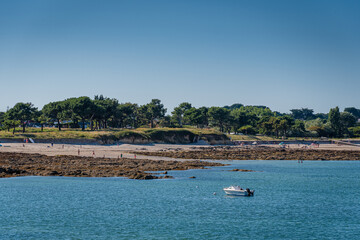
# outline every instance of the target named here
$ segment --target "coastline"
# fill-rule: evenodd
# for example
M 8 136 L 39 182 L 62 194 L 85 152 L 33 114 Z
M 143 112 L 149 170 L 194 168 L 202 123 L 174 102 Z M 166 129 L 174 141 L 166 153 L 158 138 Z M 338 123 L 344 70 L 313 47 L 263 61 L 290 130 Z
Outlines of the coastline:
M 173 150 L 153 152 L 142 152 L 143 155 L 184 159 L 200 159 L 223 160 L 319 160 L 323 161 L 340 160 L 360 160 L 360 151 L 348 149 L 347 150 L 327 149 L 320 149 L 314 148 L 310 149 L 294 148 L 278 148 L 271 146 L 260 146 L 258 147 L 223 147 L 201 148 L 193 150 Z
M 245 146 L 231 145 L 220 145 L 216 146 L 201 144 L 127 144 L 105 145 L 81 144 L 67 144 L 33 143 L 1 143 L 0 152 L 24 153 L 33 154 L 42 154 L 48 156 L 67 155 L 71 156 L 90 157 L 117 158 L 121 157 L 125 158 L 134 159 L 136 154 L 136 159 L 163 160 L 181 161 L 201 159 L 242 160 L 316 160 L 346 160 L 360 160 L 360 147 L 358 146 L 331 144 L 321 144 L 317 147 L 301 144 L 289 144 L 288 147 L 284 148 L 276 144 L 269 144 L 256 146 L 250 145 Z
M 110 145 L 100 145 L 46 144 L 36 143 L 2 143 L 0 150 L 0 178 L 23 176 L 60 176 L 83 177 L 126 177 L 132 179 L 148 179 L 171 178 L 168 174 L 152 174 L 152 172 L 176 170 L 199 169 L 212 166 L 223 166 L 223 164 L 211 161 L 200 161 L 204 160 L 319 160 L 323 161 L 340 160 L 360 160 L 360 148 L 356 146 L 345 146 L 333 144 L 325 145 L 314 148 L 306 148 L 300 145 L 292 145 L 287 148 L 283 148 L 276 145 L 248 146 L 217 146 L 190 144 L 150 144 L 136 145 L 132 144 Z
M 144 179 L 142 180 L 152 179 L 173 178 L 169 175 L 166 171 L 175 170 L 202 169 L 206 167 L 217 166 L 224 166 L 224 164 L 212 162 L 200 161 L 171 161 L 139 159 L 117 158 L 86 157 L 65 155 L 49 156 L 38 154 L 0 152 L 0 178 L 16 177 L 21 176 L 56 176 L 79 177 L 126 177 L 132 179 Z M 158 171 L 164 171 L 161 173 L 152 174 L 151 172 L 156 172 Z

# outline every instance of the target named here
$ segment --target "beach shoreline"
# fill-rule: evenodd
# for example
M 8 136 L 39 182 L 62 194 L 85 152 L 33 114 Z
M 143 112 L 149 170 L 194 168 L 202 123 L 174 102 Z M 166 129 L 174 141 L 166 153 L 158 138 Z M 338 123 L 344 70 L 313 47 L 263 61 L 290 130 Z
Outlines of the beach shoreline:
M 119 158 L 86 157 L 66 155 L 49 156 L 40 154 L 19 153 L 5 152 L 0 152 L 0 178 L 4 178 L 24 176 L 54 176 L 77 177 L 124 177 L 132 179 L 141 179 L 139 180 L 173 178 L 166 171 L 177 170 L 202 169 L 206 167 L 219 166 L 224 166 L 224 164 L 214 162 L 200 161 L 172 161 L 139 159 Z
M 243 146 L 235 145 L 216 145 L 218 146 L 199 144 L 124 144 L 108 145 L 76 144 L 61 144 L 39 143 L 1 143 L 0 152 L 26 153 L 35 154 L 41 154 L 49 156 L 64 155 L 88 157 L 96 157 L 117 158 L 121 156 L 125 158 L 136 158 L 140 159 L 161 160 L 165 160 L 169 157 L 159 158 L 145 157 L 143 154 L 148 153 L 178 152 L 183 151 L 187 152 L 192 151 L 207 151 L 205 150 L 220 151 L 228 150 L 237 151 L 244 151 L 248 150 L 261 152 L 262 151 L 272 149 L 282 151 L 283 149 L 288 150 L 294 150 L 306 152 L 312 151 L 316 151 L 320 152 L 325 151 L 333 152 L 335 151 L 344 152 L 348 151 L 356 153 L 360 151 L 360 147 L 358 146 L 331 144 L 320 144 L 316 147 L 302 144 L 289 144 L 285 146 L 280 146 L 277 144 L 247 145 Z M 169 160 L 182 160 L 177 157 L 173 158 L 171 156 Z M 195 160 L 199 158 L 191 158 Z M 158 154 L 159 157 L 163 154 Z
M 203 160 L 319 160 L 323 161 L 340 160 L 360 160 L 360 148 L 356 146 L 329 144 L 325 144 L 317 146 L 297 145 L 297 144 L 285 146 L 273 145 L 249 146 L 242 146 L 226 145 L 218 146 L 187 144 L 147 144 L 139 145 L 131 144 L 109 145 L 85 145 L 30 143 L 2 143 L 0 150 L 0 177 L 33 176 L 64 176 L 87 177 L 125 177 L 133 179 L 147 179 L 172 178 L 166 174 L 160 176 L 149 172 L 193 169 L 224 165 L 213 161 L 199 161 Z

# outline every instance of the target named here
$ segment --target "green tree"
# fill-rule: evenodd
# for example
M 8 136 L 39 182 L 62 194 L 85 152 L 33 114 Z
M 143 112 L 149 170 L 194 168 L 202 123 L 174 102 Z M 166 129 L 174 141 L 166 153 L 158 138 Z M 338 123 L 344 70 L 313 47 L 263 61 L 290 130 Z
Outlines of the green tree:
M 0 112 L 0 126 L 3 126 L 3 124 L 5 120 L 5 112 Z
M 209 122 L 212 126 L 219 127 L 220 131 L 223 132 L 224 132 L 224 127 L 228 120 L 229 122 L 230 114 L 230 110 L 220 107 L 210 107 L 208 111 L 209 121 Z
M 238 132 L 238 130 L 242 129 L 240 128 L 248 124 L 248 117 L 247 113 L 238 108 L 239 109 L 235 109 L 230 112 L 230 115 L 233 119 L 233 128 L 235 132 Z
M 259 119 L 254 112 L 250 111 L 247 111 L 246 108 L 242 107 L 241 108 L 235 109 L 230 112 L 230 116 L 232 117 L 232 126 L 235 132 L 243 126 L 248 125 L 250 125 L 254 127 Z
M 20 121 L 16 120 L 15 115 L 14 117 L 15 112 L 14 111 L 10 111 L 8 110 L 5 114 L 3 119 L 3 123 L 2 123 L 5 129 L 6 129 L 10 132 L 11 127 L 13 130 L 13 134 L 15 134 L 16 126 L 18 126 L 20 125 Z
M 273 130 L 273 125 L 270 119 L 274 117 L 265 116 L 265 117 L 260 118 L 257 124 L 257 126 L 259 130 L 259 132 L 263 134 L 268 135 L 272 134 Z
M 93 118 L 97 121 L 96 125 L 97 125 L 100 130 L 102 126 L 107 129 L 108 121 L 115 117 L 117 109 L 119 105 L 118 100 L 109 98 L 102 95 L 96 95 L 94 98 L 93 105 L 92 107 L 94 111 L 93 114 L 94 114 Z M 93 129 L 93 125 L 92 123 L 92 127 Z
M 345 112 L 351 113 L 354 117 L 355 116 L 356 119 L 360 119 L 360 109 L 358 109 L 354 107 L 347 107 L 349 108 L 345 108 L 344 111 Z
M 285 136 L 286 137 L 288 132 L 292 127 L 294 125 L 295 121 L 296 120 L 292 119 L 294 118 L 288 115 L 284 115 L 286 116 L 279 117 L 280 121 L 280 125 L 279 127 L 282 132 L 283 132 L 283 136 Z
M 245 105 L 238 103 L 234 103 L 236 104 L 232 104 L 231 106 L 224 106 L 224 108 L 231 110 L 238 109 L 244 106 Z
M 192 108 L 192 106 L 191 104 L 187 102 L 182 102 L 178 107 L 174 108 L 174 111 L 172 112 L 172 116 L 180 127 L 184 126 L 183 125 L 183 121 L 185 112 Z
M 270 120 L 269 121 L 272 126 L 273 133 L 274 132 L 275 132 L 277 139 L 279 136 L 279 132 L 282 128 L 282 124 L 284 123 L 281 122 L 281 118 L 277 117 L 270 117 Z
M 164 107 L 164 106 L 159 99 L 151 99 L 153 100 L 149 103 L 145 105 L 146 113 L 145 111 L 145 116 L 149 123 L 150 123 L 150 127 L 153 128 L 155 119 L 160 121 L 162 117 L 163 118 L 165 116 L 166 110 Z
M 317 113 L 315 114 L 314 115 L 315 119 L 318 118 L 325 120 L 329 119 L 328 118 L 328 114 L 324 113 Z
M 326 124 L 326 120 L 319 118 L 315 118 L 317 119 L 307 121 L 305 122 L 305 126 L 308 131 L 316 132 L 319 137 L 328 137 L 332 135 L 333 135 L 333 130 L 328 126 L 331 124 L 327 123 Z
M 116 126 L 122 128 L 127 126 L 125 125 L 130 125 L 134 127 L 135 127 L 135 125 L 137 114 L 137 110 L 138 106 L 136 104 L 128 103 L 123 103 L 118 105 L 116 110 L 114 119 L 116 122 Z
M 277 138 L 278 136 L 279 138 L 279 133 L 281 130 L 284 131 L 284 125 L 286 124 L 286 120 L 285 120 L 280 117 L 270 116 L 272 117 L 265 117 L 260 120 L 258 124 L 259 126 L 260 133 L 267 134 L 265 135 L 275 134 Z
M 45 123 L 46 123 L 48 119 L 47 118 L 43 113 L 42 111 L 36 111 L 34 114 L 34 120 L 38 123 L 40 124 L 41 128 L 41 132 L 43 132 L 43 128 Z
M 56 102 L 51 102 L 43 106 L 42 111 L 42 112 L 46 119 L 47 118 L 52 120 L 56 120 L 58 124 L 58 130 L 61 131 L 61 120 L 64 120 L 66 114 L 65 111 L 65 106 L 64 101 L 58 101 Z
M 357 127 L 351 127 L 350 126 L 349 131 L 351 135 L 351 136 L 360 137 L 360 126 L 355 126 Z
M 73 116 L 77 117 L 81 120 L 82 124 L 82 131 L 86 130 L 85 129 L 85 123 L 87 119 L 91 122 L 95 114 L 94 112 L 95 106 L 94 102 L 88 97 L 84 96 L 83 97 L 73 98 L 72 98 L 65 100 L 65 104 L 70 110 Z
M 204 107 L 198 108 L 192 107 L 184 113 L 184 119 L 190 123 L 188 124 L 195 126 L 199 128 L 202 128 L 208 125 L 208 108 Z
M 238 128 L 237 132 L 240 132 L 247 135 L 250 134 L 248 135 L 252 135 L 256 134 L 256 130 L 253 126 L 249 125 L 244 125 L 246 126 L 242 126 L 239 130 Z
M 341 125 L 340 112 L 338 107 L 336 107 L 331 109 L 330 108 L 329 114 L 329 118 L 328 120 L 330 124 L 331 129 L 334 131 L 336 137 L 340 137 L 341 135 L 342 127 Z
M 161 127 L 172 127 L 171 118 L 171 116 L 167 115 L 165 116 L 160 120 L 159 125 Z
M 356 125 L 357 119 L 354 115 L 348 112 L 341 112 L 340 115 L 341 133 L 344 134 L 348 134 L 350 133 L 349 130 L 350 127 L 354 127 Z
M 292 114 L 291 114 L 294 119 L 306 120 L 310 120 L 315 118 L 314 112 L 313 109 L 303 108 L 299 109 L 291 109 Z
M 13 108 L 9 109 L 9 113 L 12 117 L 12 120 L 18 120 L 22 126 L 23 130 L 22 130 L 24 134 L 25 130 L 25 129 L 27 122 L 28 121 L 33 119 L 35 111 L 38 109 L 34 107 L 32 103 L 26 103 L 18 102 Z
M 291 129 L 292 135 L 293 136 L 298 137 L 302 137 L 304 136 L 306 131 L 304 121 L 300 120 L 295 120 L 294 124 Z

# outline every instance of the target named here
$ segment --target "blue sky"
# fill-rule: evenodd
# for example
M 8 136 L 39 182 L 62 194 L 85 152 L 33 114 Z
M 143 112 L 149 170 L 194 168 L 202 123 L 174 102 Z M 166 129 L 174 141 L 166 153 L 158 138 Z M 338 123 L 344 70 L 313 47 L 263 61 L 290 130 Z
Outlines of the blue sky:
M 337 106 L 341 108 L 352 106 L 360 108 L 360 13 L 360 1 L 272 0 L 181 0 L 119 0 L 115 1 L 69 0 L 11 0 L 0 1 L 0 112 L 18 102 L 31 102 L 40 108 L 46 103 L 72 97 L 102 95 L 118 99 L 122 102 L 147 103 L 153 98 L 160 98 L 169 112 L 180 103 L 187 101 L 196 106 L 222 106 L 237 103 L 248 105 L 267 105 L 273 110 L 288 112 L 293 108 L 309 107 L 318 112 L 328 112 L 329 108 Z

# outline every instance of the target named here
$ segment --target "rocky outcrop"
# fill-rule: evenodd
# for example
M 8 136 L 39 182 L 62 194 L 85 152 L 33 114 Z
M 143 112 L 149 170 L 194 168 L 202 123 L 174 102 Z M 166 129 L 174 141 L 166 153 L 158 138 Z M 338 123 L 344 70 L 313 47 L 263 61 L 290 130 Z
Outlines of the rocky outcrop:
M 195 150 L 185 151 L 173 151 L 173 150 L 158 152 L 141 152 L 141 154 L 146 155 L 187 159 L 207 159 L 230 160 L 360 160 L 360 151 L 338 150 L 324 150 L 302 149 L 283 149 L 268 147 L 238 148 L 240 147 L 223 146 L 225 147 L 201 147 Z
M 27 172 L 24 170 L 16 169 L 9 167 L 6 168 L 0 167 L 0 178 L 1 176 L 14 175 L 24 174 Z
M 210 144 L 211 145 L 221 145 L 232 144 L 231 140 L 224 134 L 203 134 L 200 136 L 202 140 L 204 140 Z
M 152 174 L 151 172 L 174 170 L 201 169 L 207 166 L 223 166 L 223 164 L 198 161 L 171 161 L 155 160 L 116 158 L 99 158 L 59 155 L 61 156 L 48 156 L 37 154 L 14 153 L 4 152 L 0 152 L 0 177 L 31 176 L 59 176 L 82 177 L 127 177 L 133 179 L 141 179 L 145 180 L 165 178 L 172 178 L 171 176 L 162 174 Z
M 233 169 L 228 171 L 242 172 L 255 172 L 253 170 L 241 169 Z
M 150 130 L 146 132 L 149 136 L 149 140 L 150 138 L 153 142 L 160 143 L 170 143 L 175 144 L 175 143 L 179 144 L 184 144 L 193 143 L 197 141 L 197 135 L 187 130 L 176 130 L 172 131 L 166 130 L 159 130 L 157 129 L 153 131 Z

